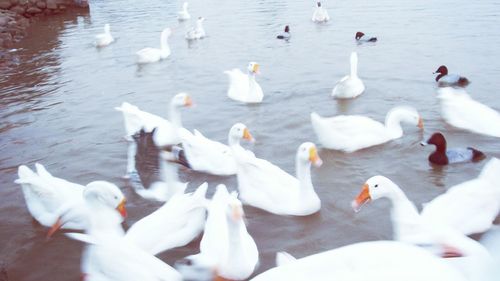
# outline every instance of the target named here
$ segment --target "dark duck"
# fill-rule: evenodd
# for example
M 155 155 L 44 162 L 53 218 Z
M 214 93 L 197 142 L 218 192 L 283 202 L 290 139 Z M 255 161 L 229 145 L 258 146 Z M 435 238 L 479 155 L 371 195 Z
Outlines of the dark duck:
M 290 29 L 288 25 L 287 26 L 286 25 L 283 33 L 277 36 L 277 39 L 282 39 L 286 40 L 290 39 L 291 35 L 290 34 Z
M 438 84 L 438 86 L 443 87 L 466 87 L 470 82 L 467 78 L 456 74 L 449 74 L 448 71 L 447 67 L 445 65 L 441 65 L 433 74 L 438 74 L 435 79 Z
M 362 32 L 358 31 L 355 36 L 356 41 L 360 43 L 367 42 L 377 42 L 377 37 L 374 37 L 366 35 Z
M 446 165 L 454 163 L 471 162 L 478 162 L 486 157 L 484 153 L 478 150 L 471 147 L 463 148 L 459 148 L 447 149 L 447 143 L 445 138 L 442 134 L 438 132 L 433 134 L 426 142 L 421 142 L 421 145 L 436 145 L 436 150 L 428 156 L 428 160 L 432 163 L 438 165 Z

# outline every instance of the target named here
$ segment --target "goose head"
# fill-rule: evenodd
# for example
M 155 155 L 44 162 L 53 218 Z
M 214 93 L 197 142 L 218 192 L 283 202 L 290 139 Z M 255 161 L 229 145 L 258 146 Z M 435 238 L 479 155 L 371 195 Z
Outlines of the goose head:
M 255 140 L 250 133 L 248 129 L 244 124 L 240 123 L 235 123 L 231 128 L 229 132 L 228 137 L 230 141 L 233 140 L 237 141 L 238 140 L 243 139 L 247 140 L 251 142 L 254 142 Z
M 114 184 L 104 181 L 95 181 L 88 184 L 83 191 L 83 197 L 86 203 L 92 209 L 104 208 L 110 210 L 115 209 L 120 214 L 122 218 L 126 218 L 127 214 L 126 207 L 125 208 L 126 201 L 125 197 L 119 188 Z M 86 213 L 81 214 L 80 210 L 69 208 L 62 213 L 47 233 L 47 238 L 49 238 L 66 223 L 73 219 L 82 219 L 80 216 L 85 216 L 83 219 L 88 219 Z
M 390 197 L 393 192 L 398 189 L 397 185 L 387 178 L 379 175 L 369 178 L 362 187 L 361 191 L 352 202 L 351 205 L 355 212 L 359 211 L 363 205 L 371 201 L 372 200 L 376 200 L 380 198 L 386 197 Z
M 259 69 L 260 65 L 258 63 L 254 62 L 250 62 L 247 69 L 249 73 L 256 74 L 260 74 Z
M 104 181 L 95 181 L 88 184 L 84 190 L 83 196 L 87 203 L 93 206 L 103 207 L 116 209 L 120 214 L 124 218 L 128 215 L 125 207 L 126 201 L 125 197 L 119 188 L 115 185 L 111 183 Z
M 418 112 L 415 108 L 407 106 L 398 106 L 393 108 L 387 113 L 385 123 L 387 128 L 392 129 L 395 135 L 400 136 L 403 134 L 400 122 L 402 122 L 414 125 L 423 130 L 424 126 L 423 120 Z
M 196 23 L 197 27 L 201 27 L 203 22 L 205 21 L 205 18 L 201 17 L 198 18 Z
M 243 221 L 244 219 L 244 213 L 241 201 L 237 199 L 237 193 L 232 193 L 229 198 L 228 201 L 227 207 L 225 212 L 228 222 L 235 224 L 237 224 Z
M 171 103 L 172 106 L 177 108 L 184 107 L 189 107 L 193 105 L 193 103 L 191 97 L 190 98 L 189 94 L 185 93 L 182 92 L 177 94 L 172 98 Z
M 298 147 L 297 154 L 297 162 L 307 164 L 311 163 L 313 165 L 317 167 L 321 166 L 322 165 L 322 161 L 320 157 L 318 155 L 316 146 L 312 143 L 310 142 L 306 142 L 302 144 Z
M 189 5 L 188 2 L 184 2 L 183 5 L 183 10 L 186 11 L 187 11 L 188 5 Z
M 161 34 L 162 40 L 163 38 L 166 39 L 172 34 L 172 32 L 171 28 L 168 28 L 168 27 L 164 29 Z
M 362 32 L 358 31 L 355 36 L 355 39 L 358 40 L 362 38 L 365 34 Z

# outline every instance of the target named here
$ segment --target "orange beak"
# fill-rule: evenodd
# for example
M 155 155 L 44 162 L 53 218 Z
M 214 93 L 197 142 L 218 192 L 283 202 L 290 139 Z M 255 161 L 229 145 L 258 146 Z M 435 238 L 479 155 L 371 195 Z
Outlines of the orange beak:
M 185 106 L 187 107 L 191 107 L 193 104 L 192 100 L 190 96 L 186 96 L 185 101 Z
M 419 118 L 418 125 L 417 124 L 418 128 L 423 129 L 424 127 L 423 119 L 421 118 Z
M 63 223 L 62 224 L 61 218 L 58 218 L 54 224 L 52 226 L 48 232 L 46 237 L 47 239 L 51 238 L 54 234 L 58 230 L 62 227 Z
M 319 156 L 315 147 L 311 147 L 309 151 L 309 160 L 314 166 L 319 167 L 321 166 L 323 162 Z
M 253 142 L 256 140 L 253 137 L 250 133 L 248 129 L 249 128 L 245 128 L 243 134 L 243 139 L 245 139 L 251 142 Z
M 371 199 L 369 192 L 369 188 L 368 184 L 365 183 L 363 186 L 361 191 L 359 195 L 353 200 L 351 205 L 355 212 L 359 212 L 362 206 L 366 203 L 370 201 Z
M 116 208 L 116 210 L 120 213 L 123 218 L 126 218 L 127 216 L 127 211 L 125 206 L 126 202 L 126 201 L 125 197 L 119 204 Z
M 254 73 L 259 74 L 260 74 L 259 67 L 260 67 L 259 64 L 254 64 L 253 71 Z

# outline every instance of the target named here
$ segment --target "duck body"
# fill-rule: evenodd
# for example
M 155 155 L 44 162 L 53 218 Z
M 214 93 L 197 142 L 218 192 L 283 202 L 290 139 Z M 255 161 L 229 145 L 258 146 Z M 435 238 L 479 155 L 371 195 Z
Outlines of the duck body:
M 285 28 L 283 33 L 278 35 L 277 38 L 278 39 L 289 40 L 291 36 L 290 31 L 290 29 L 288 25 Z
M 417 125 L 423 129 L 423 123 L 417 111 L 413 108 L 400 106 L 392 109 L 387 113 L 385 124 L 379 122 L 367 117 L 358 115 L 341 115 L 333 117 L 324 118 L 315 113 L 311 113 L 311 121 L 314 130 L 321 144 L 328 149 L 340 150 L 346 152 L 353 152 L 365 148 L 381 144 L 391 140 L 399 138 L 403 136 L 403 131 L 400 123 L 404 122 Z
M 257 63 L 251 62 L 248 68 L 248 74 L 244 74 L 240 69 L 235 69 L 228 71 L 223 72 L 228 75 L 229 79 L 229 87 L 227 93 L 228 97 L 236 101 L 247 103 L 258 103 L 262 102 L 264 95 L 262 89 L 255 79 L 255 76 L 258 72 L 259 66 Z
M 483 232 L 491 228 L 492 223 L 500 212 L 500 189 L 498 185 L 498 180 L 500 173 L 500 160 L 493 158 L 484 167 L 480 175 L 476 178 L 451 187 L 445 193 L 438 196 L 428 203 L 424 205 L 422 212 L 422 218 L 429 223 L 435 225 L 447 225 L 465 235 Z
M 448 70 L 446 66 L 442 65 L 438 69 L 434 74 L 439 73 L 436 77 L 435 79 L 438 84 L 439 87 L 460 87 L 464 88 L 470 84 L 469 80 L 465 77 L 455 74 L 448 74 Z
M 296 163 L 297 178 L 292 176 L 273 164 L 265 160 L 246 155 L 240 156 L 236 151 L 236 156 L 238 167 L 237 177 L 241 200 L 245 203 L 278 215 L 288 215 L 303 216 L 312 214 L 318 211 L 321 207 L 321 202 L 315 191 L 311 181 L 310 170 L 311 163 L 317 165 L 321 165 L 321 160 L 317 155 L 316 147 L 311 143 L 304 143 L 299 148 L 297 152 Z
M 153 63 L 165 59 L 170 56 L 171 52 L 170 48 L 167 41 L 169 36 L 171 35 L 171 28 L 167 28 L 162 31 L 160 39 L 160 48 L 152 48 L 150 47 L 144 48 L 136 52 L 137 58 L 137 63 L 142 64 Z
M 328 12 L 325 8 L 322 7 L 320 2 L 317 2 L 317 6 L 314 10 L 312 17 L 312 21 L 318 23 L 323 23 L 329 21 L 330 19 Z
M 136 222 L 126 233 L 125 238 L 150 254 L 154 255 L 173 248 L 183 246 L 187 244 L 199 235 L 203 230 L 205 222 L 207 202 L 205 196 L 208 185 L 204 182 L 193 194 L 176 194 L 166 203 L 156 211 Z
M 405 280 L 410 281 L 433 280 L 466 281 L 461 273 L 438 258 L 418 247 L 395 241 L 372 241 L 353 244 L 302 258 L 268 270 L 251 279 L 252 281 L 283 280 L 339 280 L 346 281 L 377 280 L 392 281 Z
M 424 145 L 432 144 L 436 146 L 436 150 L 430 154 L 428 158 L 431 163 L 438 165 L 446 165 L 455 163 L 470 162 L 476 162 L 481 160 L 486 157 L 483 152 L 480 151 L 471 147 L 463 148 L 457 148 L 447 149 L 447 145 L 446 140 L 441 133 L 435 133 L 425 142 L 420 143 Z
M 444 120 L 452 126 L 485 135 L 496 137 L 500 137 L 500 113 L 489 107 L 472 99 L 463 89 L 448 87 L 438 89 L 441 110 L 441 114 Z
M 360 95 L 364 92 L 365 88 L 364 84 L 357 74 L 358 57 L 356 52 L 352 52 L 350 59 L 351 71 L 350 75 L 347 75 L 337 82 L 332 92 L 332 97 L 341 99 L 348 98 L 354 98 Z
M 185 21 L 190 19 L 191 17 L 187 9 L 188 7 L 188 2 L 184 2 L 183 5 L 183 9 L 177 13 L 177 19 L 180 21 Z
M 368 36 L 362 32 L 357 32 L 355 36 L 356 41 L 359 43 L 365 43 L 372 42 L 370 43 L 377 42 L 377 37 Z
M 104 47 L 114 42 L 114 39 L 110 32 L 110 26 L 109 24 L 105 24 L 104 29 L 104 33 L 96 35 L 95 39 L 95 43 L 96 47 Z

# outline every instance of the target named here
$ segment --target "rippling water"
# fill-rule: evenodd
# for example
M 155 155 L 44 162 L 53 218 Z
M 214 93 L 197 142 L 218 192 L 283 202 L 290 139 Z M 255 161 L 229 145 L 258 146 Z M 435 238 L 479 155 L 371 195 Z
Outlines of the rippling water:
M 358 215 L 351 212 L 350 203 L 366 179 L 377 174 L 386 175 L 400 185 L 415 204 L 426 202 L 453 185 L 476 176 L 484 164 L 466 164 L 437 169 L 430 167 L 426 159 L 430 149 L 417 145 L 422 138 L 437 130 L 444 132 L 452 146 L 476 146 L 491 156 L 500 157 L 499 139 L 465 132 L 446 125 L 440 117 L 432 72 L 445 63 L 451 71 L 465 75 L 473 82 L 467 90 L 475 99 L 500 110 L 497 90 L 500 70 L 497 52 L 500 3 L 493 1 L 448 0 L 444 1 L 331 1 L 325 4 L 332 19 L 327 25 L 316 25 L 310 21 L 313 2 L 294 0 L 190 1 L 190 12 L 193 17 L 204 16 L 208 38 L 189 44 L 183 39 L 188 23 L 178 23 L 175 18 L 182 1 L 143 0 L 115 0 L 111 1 L 91 1 L 90 15 L 62 15 L 43 20 L 29 29 L 30 36 L 17 46 L 11 61 L 0 64 L 0 220 L 0 264 L 7 269 L 10 280 L 78 280 L 81 245 L 61 235 L 45 242 L 45 229 L 32 220 L 26 208 L 20 187 L 13 183 L 19 164 L 43 163 L 54 175 L 83 184 L 99 179 L 112 181 L 122 187 L 129 200 L 129 225 L 156 209 L 160 205 L 139 198 L 122 178 L 126 164 L 126 145 L 122 117 L 113 108 L 125 100 L 151 112 L 166 116 L 169 99 L 179 91 L 190 92 L 197 106 L 182 111 L 183 125 L 189 129 L 198 128 L 208 137 L 225 142 L 228 129 L 237 121 L 245 123 L 258 141 L 250 147 L 259 157 L 265 158 L 293 174 L 296 147 L 302 142 L 316 139 L 309 120 L 310 111 L 315 111 L 323 115 L 348 114 L 364 114 L 382 121 L 390 107 L 401 104 L 414 105 L 424 117 L 426 128 L 424 134 L 412 127 L 405 127 L 405 137 L 384 145 L 350 154 L 320 150 L 325 165 L 313 171 L 313 182 L 322 201 L 321 213 L 305 218 L 277 216 L 245 206 L 249 231 L 259 247 L 261 261 L 257 273 L 274 266 L 274 252 L 285 250 L 298 257 L 360 241 L 390 238 L 389 203 L 381 200 L 368 205 Z M 222 71 L 238 67 L 243 69 L 250 60 L 261 63 L 261 75 L 257 78 L 265 93 L 263 104 L 250 106 L 235 103 L 226 97 L 228 79 Z M 353 101 L 339 102 L 329 97 L 335 82 L 349 72 L 349 53 L 355 49 L 359 56 L 359 73 L 367 88 L 363 95 Z M 169 42 L 173 53 L 166 61 L 142 67 L 136 66 L 134 53 L 142 47 L 159 45 L 159 33 L 167 25 L 175 30 Z M 220 181 L 235 189 L 235 179 L 182 171 L 181 177 L 196 184 L 209 180 L 210 192 Z M 117 42 L 98 51 L 91 45 L 94 35 L 101 32 L 104 23 L 109 23 Z M 160 255 L 167 263 L 198 251 L 196 240 L 188 246 Z M 360 30 L 379 37 L 377 44 L 357 46 L 354 41 L 354 33 Z M 292 39 L 288 42 L 274 39 L 286 24 L 291 26 Z

